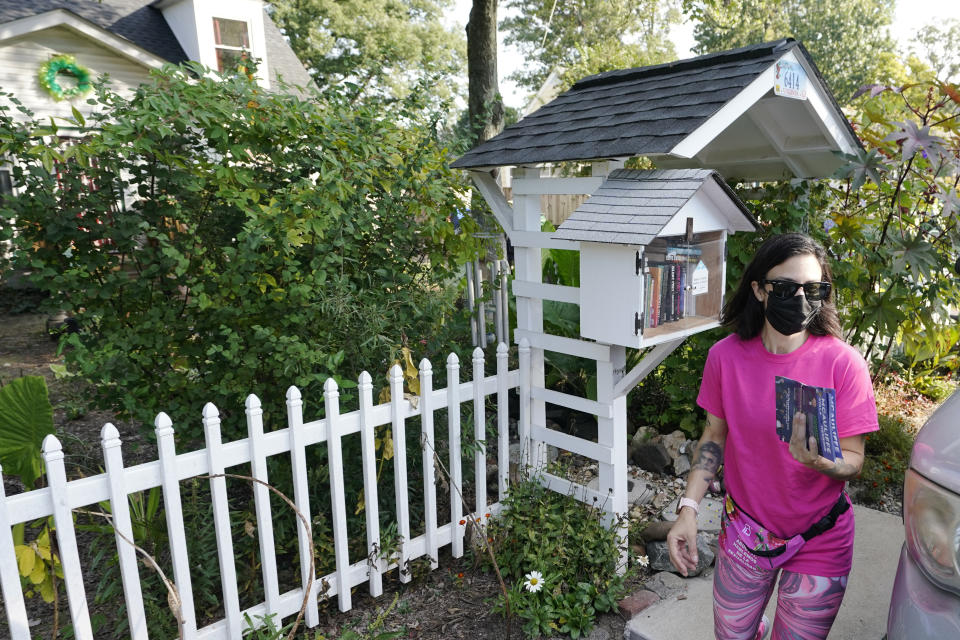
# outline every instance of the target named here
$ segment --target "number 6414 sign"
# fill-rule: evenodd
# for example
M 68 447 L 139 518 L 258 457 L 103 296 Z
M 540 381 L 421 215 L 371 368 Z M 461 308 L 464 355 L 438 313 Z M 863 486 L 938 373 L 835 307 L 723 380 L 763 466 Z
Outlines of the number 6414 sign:
M 783 60 L 775 64 L 775 71 L 774 90 L 776 95 L 802 100 L 806 99 L 807 87 L 807 77 L 805 71 L 799 63 Z

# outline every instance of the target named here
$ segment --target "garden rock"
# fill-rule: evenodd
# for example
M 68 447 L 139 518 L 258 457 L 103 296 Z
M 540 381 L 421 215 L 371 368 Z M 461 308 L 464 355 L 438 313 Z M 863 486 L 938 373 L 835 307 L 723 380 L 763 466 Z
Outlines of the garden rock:
M 666 449 L 672 460 L 677 458 L 681 453 L 687 441 L 686 437 L 682 431 L 676 430 L 668 434 L 660 437 L 660 440 Z
M 671 521 L 658 521 L 651 523 L 644 528 L 640 534 L 641 539 L 647 542 L 666 540 L 667 535 L 675 522 Z
M 680 454 L 673 462 L 673 468 L 675 476 L 684 476 L 689 472 L 691 465 L 689 458 L 686 454 Z
M 668 470 L 672 465 L 673 461 L 664 445 L 660 442 L 652 441 L 640 444 L 634 447 L 631 451 L 631 461 L 642 469 L 662 474 Z
M 666 542 L 657 541 L 646 544 L 646 548 L 651 570 L 679 573 L 670 560 Z M 702 533 L 698 533 L 697 538 L 698 566 L 694 570 L 688 573 L 688 577 L 698 576 L 714 563 L 715 554 L 711 546 L 712 537 Z
M 631 447 L 635 445 L 639 445 L 652 439 L 656 434 L 655 430 L 648 426 L 639 426 L 633 434 L 631 438 Z

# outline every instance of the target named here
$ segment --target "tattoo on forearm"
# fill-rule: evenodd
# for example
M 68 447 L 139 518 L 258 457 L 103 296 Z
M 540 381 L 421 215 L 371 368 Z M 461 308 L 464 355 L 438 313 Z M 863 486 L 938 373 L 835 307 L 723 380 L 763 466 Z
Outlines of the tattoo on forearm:
M 721 447 L 718 443 L 711 441 L 706 441 L 697 448 L 692 465 L 692 470 L 704 470 L 706 478 L 708 482 L 713 480 L 720 466 L 723 456 Z
M 834 479 L 846 481 L 851 480 L 857 477 L 861 470 L 863 455 L 862 450 L 865 444 L 865 437 L 861 435 L 860 440 L 860 452 L 852 451 L 848 453 L 855 458 L 859 458 L 861 462 L 860 465 L 851 464 L 843 458 L 837 459 L 834 463 L 832 467 L 820 471 L 825 475 Z
M 823 474 L 834 479 L 847 481 L 855 478 L 860 471 L 857 467 L 842 460 L 837 460 L 832 467 L 822 471 Z

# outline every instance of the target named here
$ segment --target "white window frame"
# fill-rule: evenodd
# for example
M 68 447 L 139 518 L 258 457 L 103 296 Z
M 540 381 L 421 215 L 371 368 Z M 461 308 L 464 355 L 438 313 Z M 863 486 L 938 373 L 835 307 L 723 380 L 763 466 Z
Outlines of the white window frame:
M 241 19 L 222 17 L 214 15 L 211 20 L 211 26 L 213 31 L 214 53 L 214 59 L 216 62 L 218 71 L 223 72 L 218 52 L 220 50 L 232 51 L 233 52 L 246 53 L 248 57 L 252 57 L 252 30 L 250 21 Z M 246 35 L 247 47 L 222 44 L 217 43 L 218 21 L 227 21 L 243 23 L 246 29 Z

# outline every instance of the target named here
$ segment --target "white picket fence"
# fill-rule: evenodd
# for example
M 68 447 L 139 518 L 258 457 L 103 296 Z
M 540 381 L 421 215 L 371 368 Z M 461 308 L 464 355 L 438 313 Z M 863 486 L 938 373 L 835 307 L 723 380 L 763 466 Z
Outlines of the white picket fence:
M 497 511 L 500 503 L 488 504 L 486 485 L 487 454 L 483 445 L 474 452 L 475 477 L 474 514 L 464 515 L 458 495 L 462 490 L 461 405 L 472 401 L 475 439 L 486 441 L 486 399 L 494 395 L 496 403 L 498 482 L 501 501 L 507 488 L 509 468 L 508 391 L 519 386 L 522 399 L 530 400 L 529 376 L 508 370 L 508 348 L 501 342 L 496 354 L 496 375 L 485 377 L 484 353 L 479 347 L 472 355 L 473 381 L 461 383 L 459 358 L 453 353 L 446 361 L 447 389 L 433 390 L 431 362 L 422 360 L 419 370 L 421 393 L 414 403 L 404 398 L 402 372 L 397 365 L 389 372 L 390 403 L 374 405 L 372 379 L 365 371 L 359 378 L 359 410 L 340 414 L 338 386 L 331 378 L 324 387 L 325 419 L 304 423 L 300 390 L 291 386 L 286 395 L 287 427 L 265 434 L 260 400 L 251 394 L 245 403 L 248 438 L 231 442 L 222 442 L 218 409 L 209 403 L 202 412 L 206 448 L 177 455 L 174 446 L 174 427 L 164 412 L 155 421 L 159 460 L 124 468 L 117 429 L 109 423 L 101 431 L 105 473 L 67 482 L 61 443 L 51 435 L 43 442 L 47 487 L 6 497 L 0 481 L 0 583 L 12 640 L 31 640 L 11 530 L 14 525 L 53 515 L 71 620 L 78 640 L 94 638 L 72 512 L 108 500 L 114 521 L 115 537 L 131 638 L 138 640 L 148 637 L 139 569 L 135 549 L 126 541 L 133 538 L 128 495 L 160 486 L 162 491 L 174 581 L 181 598 L 183 638 L 241 638 L 246 613 L 251 619 L 274 614 L 278 620 L 298 612 L 306 595 L 306 626 L 319 624 L 318 600 L 336 595 L 341 612 L 351 609 L 351 588 L 368 581 L 371 596 L 381 596 L 383 574 L 398 567 L 400 582 L 410 582 L 408 562 L 427 555 L 432 569 L 438 566 L 438 549 L 450 544 L 453 558 L 463 555 L 465 529 L 460 520 Z M 265 601 L 241 611 L 224 470 L 249 462 L 252 477 L 267 484 L 267 457 L 289 454 L 293 470 L 295 504 L 310 523 L 306 448 L 326 442 L 328 458 L 336 571 L 321 578 L 311 574 L 309 530 L 298 520 L 300 587 L 280 593 L 269 488 L 256 482 L 253 487 Z M 225 618 L 198 629 L 179 484 L 188 478 L 209 477 Z M 396 518 L 401 539 L 398 557 L 389 562 L 381 557 L 375 442 L 375 428 L 390 424 L 394 441 L 394 475 Z M 360 432 L 368 556 L 353 562 L 349 559 L 342 438 Z M 424 533 L 411 539 L 405 420 L 420 415 L 424 508 Z M 434 463 L 434 412 L 446 408 L 456 408 L 448 412 L 450 506 L 447 523 L 439 525 Z M 522 425 L 521 439 L 530 427 Z

